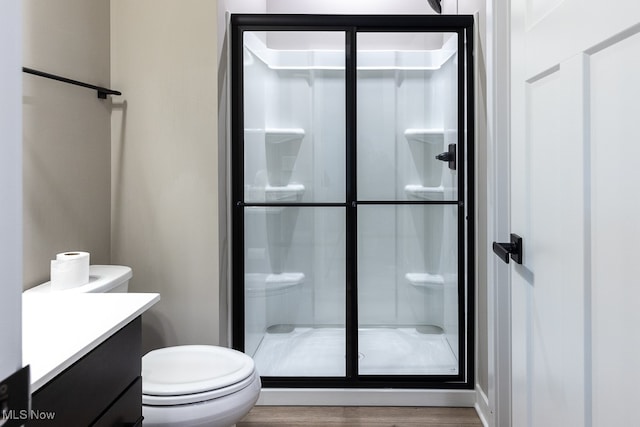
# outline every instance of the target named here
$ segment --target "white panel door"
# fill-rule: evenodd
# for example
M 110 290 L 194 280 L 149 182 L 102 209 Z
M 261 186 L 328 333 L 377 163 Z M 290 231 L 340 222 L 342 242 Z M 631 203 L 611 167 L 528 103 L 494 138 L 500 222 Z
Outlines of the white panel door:
M 590 124 L 591 150 L 591 192 L 590 255 L 593 418 L 595 426 L 626 426 L 638 423 L 638 409 L 640 405 L 640 394 L 637 388 L 640 383 L 640 337 L 636 329 L 640 323 L 640 265 L 638 261 L 640 234 L 640 173 L 638 162 L 640 158 L 640 129 L 638 125 L 640 92 L 640 27 L 629 37 L 614 41 L 591 52 L 589 59 Z
M 640 382 L 640 339 L 635 329 L 640 322 L 640 264 L 636 259 L 640 212 L 640 134 L 638 101 L 640 97 L 640 2 L 618 0 L 606 2 L 591 0 L 513 0 L 511 26 L 511 230 L 524 238 L 523 265 L 511 264 L 512 326 L 512 426 L 626 426 L 638 421 L 632 413 L 640 406 L 640 394 L 632 388 Z

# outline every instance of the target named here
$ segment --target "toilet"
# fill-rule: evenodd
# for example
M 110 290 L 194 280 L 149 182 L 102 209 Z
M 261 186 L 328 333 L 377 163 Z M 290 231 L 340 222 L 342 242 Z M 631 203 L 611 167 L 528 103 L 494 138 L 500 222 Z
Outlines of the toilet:
M 183 345 L 153 350 L 142 357 L 142 399 L 144 423 L 145 427 L 164 426 L 194 427 L 198 426 L 217 427 L 229 427 L 241 420 L 256 403 L 261 389 L 261 382 L 253 360 L 248 355 L 228 348 L 206 345 Z M 74 288 L 56 291 L 52 291 L 50 282 L 32 288 L 24 292 L 45 293 L 51 292 L 90 293 L 127 292 L 132 272 L 131 267 L 108 265 L 91 265 L 90 270 L 90 279 L 88 284 Z

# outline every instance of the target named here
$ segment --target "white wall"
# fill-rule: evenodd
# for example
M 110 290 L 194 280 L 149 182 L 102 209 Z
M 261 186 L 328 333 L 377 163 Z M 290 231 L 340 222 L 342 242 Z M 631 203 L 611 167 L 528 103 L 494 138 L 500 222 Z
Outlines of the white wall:
M 22 85 L 21 64 L 22 60 L 21 47 L 21 2 L 17 0 L 5 0 L 0 5 L 0 76 L 0 133 L 2 140 L 0 147 L 0 198 L 2 207 L 0 209 L 0 270 L 2 274 L 0 282 L 0 382 L 16 371 L 22 366 L 21 292 L 22 286 L 22 127 Z
M 476 240 L 475 244 L 476 254 L 476 354 L 476 386 L 481 395 L 489 396 L 489 352 L 488 345 L 489 311 L 487 307 L 488 267 L 489 261 L 493 262 L 493 255 L 488 253 L 489 247 L 487 224 L 490 219 L 488 212 L 491 203 L 488 193 L 487 159 L 494 154 L 493 149 L 489 147 L 487 125 L 487 52 L 487 0 L 459 0 L 457 8 L 457 13 L 476 15 L 474 45 L 475 53 L 474 57 L 475 65 L 475 108 L 476 162 L 475 166 L 476 194 Z
M 104 264 L 110 262 L 110 99 L 100 100 L 94 91 L 27 74 L 23 74 L 24 90 L 23 103 L 24 127 L 24 288 L 29 288 L 49 280 L 50 261 L 57 253 L 70 250 L 90 251 L 92 264 Z M 75 0 L 62 0 L 51 2 L 25 0 L 21 2 L 23 9 L 23 66 L 106 87 L 110 86 L 109 49 L 109 2 L 87 2 Z
M 228 96 L 230 80 L 229 73 L 230 40 L 227 31 L 227 19 L 229 13 L 266 13 L 266 6 L 267 0 L 217 0 L 217 53 L 218 103 L 219 107 L 218 112 L 218 186 L 219 243 L 219 283 L 222 284 L 219 289 L 220 342 L 231 346 L 231 333 L 230 264 L 231 260 L 230 256 L 232 243 L 228 240 L 231 234 L 230 225 L 230 180 L 228 176 L 230 169 L 230 140 L 229 121 L 230 101 Z
M 510 7 L 502 2 L 488 0 L 480 10 L 481 17 L 480 36 L 477 45 L 476 64 L 479 78 L 483 85 L 476 98 L 482 110 L 478 110 L 478 117 L 483 117 L 482 128 L 478 128 L 478 135 L 484 135 L 484 148 L 478 158 L 486 167 L 478 171 L 485 185 L 478 185 L 478 201 L 479 220 L 485 225 L 484 229 L 479 227 L 478 258 L 479 294 L 484 296 L 483 301 L 478 300 L 477 333 L 478 339 L 476 388 L 478 396 L 477 408 L 490 425 L 507 425 L 511 422 L 510 405 L 510 319 L 509 308 L 511 299 L 510 291 L 496 286 L 508 282 L 508 269 L 501 267 L 502 261 L 479 249 L 488 247 L 489 241 L 501 239 L 509 234 L 509 208 L 504 202 L 508 200 L 509 188 L 509 169 L 503 166 L 509 162 L 509 150 L 505 148 L 509 138 L 509 98 L 508 83 L 509 67 L 509 35 Z
M 169 345 L 188 344 L 218 344 L 220 334 L 219 327 L 218 180 L 217 110 L 216 3 L 206 0 L 179 2 L 171 0 L 113 0 L 111 4 L 111 73 L 113 85 L 124 93 L 112 111 L 112 263 L 129 265 L 133 268 L 132 292 L 160 292 L 163 300 L 143 316 L 143 350 Z

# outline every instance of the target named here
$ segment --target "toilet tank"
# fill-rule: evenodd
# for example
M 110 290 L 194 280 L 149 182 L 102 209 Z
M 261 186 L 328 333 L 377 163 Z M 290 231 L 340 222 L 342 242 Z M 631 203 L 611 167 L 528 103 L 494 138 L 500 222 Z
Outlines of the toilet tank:
M 64 290 L 52 291 L 51 283 L 47 282 L 27 290 L 23 292 L 36 293 L 60 292 L 77 293 L 127 293 L 129 281 L 132 276 L 132 270 L 129 266 L 109 265 L 91 265 L 89 268 L 89 282 L 85 285 Z

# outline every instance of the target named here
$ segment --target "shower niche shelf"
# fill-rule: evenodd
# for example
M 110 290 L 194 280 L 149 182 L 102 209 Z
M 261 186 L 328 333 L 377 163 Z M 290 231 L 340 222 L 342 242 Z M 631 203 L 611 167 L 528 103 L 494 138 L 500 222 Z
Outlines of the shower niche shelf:
M 420 273 L 408 273 L 404 276 L 410 284 L 418 288 L 426 288 L 439 289 L 443 287 L 444 283 L 444 277 L 438 274 Z
M 267 185 L 264 190 L 265 192 L 265 202 L 293 202 L 300 201 L 304 193 L 305 189 L 304 184 L 290 184 L 283 186 L 275 186 Z
M 301 272 L 292 272 L 290 273 L 279 273 L 275 274 L 257 273 L 249 273 L 245 275 L 246 289 L 247 294 L 256 296 L 261 295 L 269 295 L 285 291 L 291 288 L 304 284 L 305 278 L 305 274 Z
M 300 141 L 304 138 L 305 134 L 305 130 L 301 128 L 269 128 L 265 130 L 265 139 L 267 144 L 277 144 L 285 142 L 291 142 Z
M 251 186 L 247 187 L 245 201 L 249 203 L 293 203 L 301 201 L 305 191 L 305 186 L 302 184 L 290 184 L 282 186 L 272 186 L 268 184 L 264 186 Z M 281 208 L 272 208 L 276 210 Z
M 429 187 L 418 185 L 406 185 L 404 189 L 405 193 L 411 198 L 421 200 L 443 200 L 444 192 L 444 186 Z
M 442 145 L 444 141 L 444 129 L 433 129 L 413 128 L 409 128 L 405 130 L 404 135 L 407 140 L 411 142 L 417 142 L 436 145 L 437 144 Z
M 290 184 L 294 168 L 302 142 L 305 136 L 305 130 L 300 128 L 267 128 L 265 131 L 265 139 L 266 161 L 268 180 L 269 184 L 274 187 L 285 187 Z

